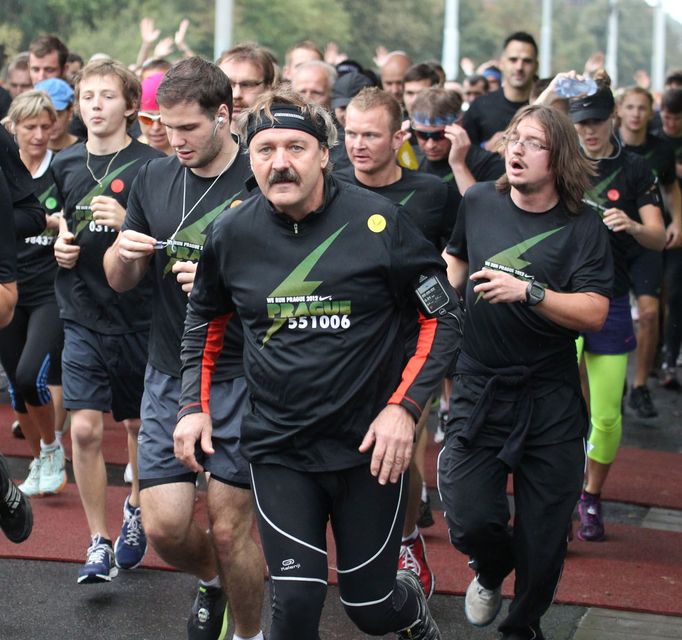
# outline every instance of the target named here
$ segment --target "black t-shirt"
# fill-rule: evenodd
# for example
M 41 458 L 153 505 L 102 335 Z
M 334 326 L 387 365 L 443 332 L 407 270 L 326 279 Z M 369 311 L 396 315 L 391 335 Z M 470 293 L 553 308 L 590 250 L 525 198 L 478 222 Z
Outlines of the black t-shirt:
M 0 126 L 0 168 L 3 172 L 10 195 L 10 200 L 13 204 L 14 212 L 14 230 L 17 238 L 24 238 L 41 233 L 45 226 L 45 218 L 43 209 L 34 194 L 34 187 L 32 177 L 20 158 L 18 149 L 13 138 L 4 127 Z
M 2 233 L 0 233 L 0 283 L 6 283 L 15 282 L 17 278 L 16 273 L 16 244 L 14 226 L 14 213 L 11 190 L 3 170 L 0 165 L 0 223 L 2 226 Z
M 504 95 L 503 88 L 484 95 L 474 101 L 464 115 L 462 125 L 469 135 L 472 144 L 479 145 L 486 142 L 497 132 L 505 130 L 517 111 L 528 104 L 528 101 L 520 102 L 510 102 Z
M 586 199 L 599 205 L 593 209 L 601 214 L 599 207 L 622 209 L 633 220 L 640 222 L 639 208 L 649 204 L 661 207 L 661 201 L 657 179 L 646 160 L 640 156 L 620 148 L 616 142 L 616 151 L 612 157 L 599 160 L 597 166 L 598 174 L 592 178 L 592 188 L 586 193 Z M 609 231 L 614 262 L 614 297 L 619 297 L 627 294 L 630 287 L 628 264 L 631 260 L 640 255 L 643 249 L 633 236 L 623 231 L 616 233 Z
M 19 306 L 36 306 L 55 299 L 55 280 L 57 269 L 57 264 L 54 255 L 54 245 L 57 235 L 57 230 L 45 229 L 41 234 L 18 240 L 17 253 Z M 33 179 L 36 196 L 47 214 L 52 214 L 62 209 L 52 171 L 48 169 L 42 175 Z M 54 154 L 50 161 L 54 160 Z
M 432 244 L 440 251 L 454 226 L 457 208 L 456 197 L 442 181 L 431 175 L 403 168 L 401 177 L 397 182 L 381 187 L 370 187 L 360 182 L 355 175 L 353 166 L 334 174 L 342 181 L 362 187 L 387 198 L 393 203 L 402 207 L 409 215 L 412 221 Z
M 676 175 L 678 175 L 678 182 L 682 190 L 682 137 L 674 138 L 667 135 L 661 130 L 656 135 L 670 145 L 673 150 L 676 166 Z M 681 169 L 678 171 L 678 166 Z
M 12 101 L 11 95 L 4 87 L 0 87 L 0 119 L 4 118 L 7 114 Z
M 594 292 L 611 297 L 613 270 L 606 228 L 599 217 L 587 207 L 579 216 L 570 215 L 561 203 L 544 213 L 527 212 L 517 207 L 509 194 L 498 194 L 493 183 L 481 183 L 472 186 L 463 197 L 457 222 L 446 251 L 469 264 L 469 275 L 485 267 L 502 270 L 528 280 L 532 277 L 552 291 L 569 293 L 580 292 Z M 519 302 L 511 304 L 490 304 L 472 291 L 476 283 L 466 278 L 466 304 L 467 312 L 462 349 L 479 362 L 491 368 L 549 363 L 555 358 L 562 362 L 571 352 L 575 354 L 576 332 L 546 319 L 529 306 Z
M 238 309 L 244 328 L 244 359 L 251 400 L 242 423 L 241 447 L 247 459 L 309 471 L 339 470 L 367 463 L 370 457 L 357 449 L 372 421 L 388 401 L 402 406 L 417 418 L 452 359 L 455 342 L 455 294 L 447 284 L 443 261 L 406 216 L 386 198 L 330 177 L 325 182 L 325 203 L 298 223 L 276 212 L 262 195 L 254 196 L 219 218 L 209 232 L 190 300 L 183 344 L 183 407 L 207 407 L 202 391 L 210 382 L 212 335 Z M 423 344 L 418 357 L 404 366 L 403 342 L 400 330 L 402 308 L 418 306 L 415 289 L 423 289 L 433 313 L 423 312 Z
M 667 186 L 673 184 L 676 179 L 675 166 L 675 151 L 674 147 L 671 143 L 651 134 L 648 134 L 644 144 L 636 146 L 623 144 L 623 148 L 628 151 L 644 157 L 646 159 L 658 180 L 660 185 Z M 663 211 L 666 225 L 671 221 L 670 215 L 666 207 Z
M 71 269 L 58 269 L 56 288 L 61 317 L 77 323 L 99 333 L 113 335 L 145 330 L 149 327 L 151 311 L 149 304 L 151 292 L 151 278 L 147 277 L 132 291 L 119 294 L 109 287 L 103 269 L 103 255 L 116 238 L 116 231 L 93 220 L 90 205 L 91 199 L 98 195 L 113 197 L 125 208 L 132 183 L 137 173 L 146 160 L 164 156 L 161 152 L 132 139 L 129 145 L 121 150 L 114 160 L 114 154 L 103 156 L 89 155 L 89 166 L 101 182 L 100 186 L 86 167 L 87 155 L 85 143 L 79 143 L 59 153 L 53 164 L 52 169 L 60 198 L 64 203 L 64 216 L 81 250 L 75 267 Z
M 133 185 L 122 230 L 131 229 L 164 241 L 171 239 L 174 233 L 176 242 L 156 251 L 150 265 L 153 275 L 154 290 L 152 304 L 152 319 L 149 343 L 149 361 L 152 366 L 169 376 L 180 378 L 180 346 L 187 305 L 187 294 L 183 292 L 171 270 L 177 260 L 197 262 L 201 254 L 209 225 L 227 209 L 249 196 L 244 182 L 251 176 L 248 157 L 240 150 L 232 166 L 211 186 L 215 178 L 203 178 L 184 168 L 174 156 L 149 162 L 142 167 Z M 225 348 L 218 363 L 214 380 L 230 379 L 243 374 L 241 324 L 235 321 L 229 325 L 225 338 Z M 206 193 L 198 206 L 181 225 L 184 179 L 186 173 L 186 195 L 187 211 Z

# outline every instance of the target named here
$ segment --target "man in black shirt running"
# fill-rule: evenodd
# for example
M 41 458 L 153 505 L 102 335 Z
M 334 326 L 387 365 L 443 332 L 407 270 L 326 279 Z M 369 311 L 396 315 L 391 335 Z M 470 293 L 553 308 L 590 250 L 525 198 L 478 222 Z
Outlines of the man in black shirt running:
M 337 141 L 331 116 L 317 105 L 306 104 L 295 94 L 267 94 L 254 103 L 246 125 L 246 137 L 252 168 L 262 193 L 223 215 L 209 232 L 192 291 L 183 341 L 183 394 L 175 436 L 177 456 L 198 471 L 194 447 L 211 450 L 210 381 L 222 334 L 238 312 L 244 327 L 244 365 L 251 398 L 242 424 L 241 447 L 249 462 L 261 536 L 272 585 L 272 640 L 317 640 L 328 572 L 325 532 L 330 519 L 335 536 L 341 599 L 350 617 L 366 633 L 379 636 L 392 631 L 404 638 L 437 640 L 441 636 L 429 612 L 419 580 L 411 571 L 396 571 L 407 490 L 407 477 L 416 423 L 434 387 L 451 364 L 458 335 L 455 293 L 444 280 L 444 264 L 405 214 L 387 199 L 329 177 L 329 148 Z M 416 352 L 406 365 L 403 315 L 420 312 Z
M 160 85 L 157 94 L 161 117 L 176 155 L 149 163 L 142 168 L 133 187 L 122 232 L 105 257 L 105 270 L 112 287 L 119 292 L 133 288 L 149 270 L 154 278 L 149 358 L 145 378 L 139 449 L 139 468 L 144 525 L 153 546 L 167 562 L 200 578 L 199 590 L 188 625 L 189 639 L 219 638 L 226 617 L 225 594 L 229 595 L 237 638 L 262 639 L 260 628 L 264 569 L 262 555 L 251 536 L 253 520 L 247 464 L 239 453 L 239 430 L 247 396 L 243 377 L 241 325 L 236 321 L 221 338 L 225 348 L 215 371 L 211 413 L 215 424 L 212 453 L 203 463 L 211 474 L 208 486 L 208 506 L 211 536 L 194 517 L 196 471 L 189 471 L 174 455 L 173 437 L 180 394 L 180 343 L 189 292 L 209 225 L 228 208 L 246 198 L 245 182 L 251 175 L 248 160 L 230 130 L 232 95 L 230 80 L 219 67 L 198 58 L 189 58 L 172 67 Z
M 569 118 L 548 106 L 525 107 L 514 117 L 505 135 L 506 174 L 496 183 L 473 184 L 464 196 L 453 235 L 445 251 L 451 283 L 466 290 L 467 321 L 455 375 L 444 449 L 439 458 L 439 487 L 445 505 L 451 540 L 455 547 L 469 557 L 476 574 L 465 597 L 465 615 L 476 627 L 492 623 L 501 608 L 501 581 L 514 569 L 516 573 L 515 596 L 500 627 L 503 639 L 543 639 L 539 621 L 552 602 L 566 551 L 566 530 L 582 486 L 585 457 L 586 414 L 581 397 L 575 343 L 579 331 L 598 331 L 607 316 L 613 271 L 606 228 L 599 217 L 580 202 L 589 185 L 590 164 L 581 154 Z M 505 490 L 509 473 L 514 475 L 515 516 L 512 529 Z
M 397 206 L 401 206 L 438 252 L 442 250 L 446 238 L 454 225 L 457 202 L 453 191 L 436 176 L 402 168 L 396 161 L 396 153 L 406 136 L 401 127 L 401 106 L 390 94 L 375 87 L 363 90 L 349 102 L 346 113 L 346 148 L 353 167 L 335 174 L 342 180 L 368 189 L 387 198 Z M 417 444 L 410 469 L 409 496 L 402 541 L 399 567 L 413 569 L 419 576 L 427 596 L 431 595 L 435 586 L 435 578 L 427 562 L 424 540 L 417 525 L 424 482 L 425 427 L 431 403 L 430 402 L 417 423 Z

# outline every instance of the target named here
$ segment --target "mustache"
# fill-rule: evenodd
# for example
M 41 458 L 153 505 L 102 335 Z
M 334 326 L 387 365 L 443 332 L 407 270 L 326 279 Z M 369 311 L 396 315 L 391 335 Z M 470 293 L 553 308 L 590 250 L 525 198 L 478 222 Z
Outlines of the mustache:
M 269 174 L 268 179 L 268 185 L 272 186 L 273 185 L 278 183 L 287 182 L 293 182 L 299 185 L 300 181 L 300 177 L 293 169 L 289 168 L 284 170 L 274 170 Z

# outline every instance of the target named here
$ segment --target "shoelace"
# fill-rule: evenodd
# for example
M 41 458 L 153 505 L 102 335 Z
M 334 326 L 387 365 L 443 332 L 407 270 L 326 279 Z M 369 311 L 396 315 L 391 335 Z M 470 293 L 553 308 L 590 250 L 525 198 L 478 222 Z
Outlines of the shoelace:
M 109 559 L 109 549 L 108 545 L 102 543 L 98 543 L 92 545 L 88 550 L 88 555 L 86 564 L 101 564 L 106 562 L 104 561 Z
M 419 562 L 413 552 L 412 545 L 407 544 L 401 546 L 400 557 L 402 567 L 406 569 L 410 570 L 419 575 L 421 568 Z
M 214 598 L 207 588 L 200 588 L 198 594 L 198 602 L 197 615 L 203 622 L 207 622 L 210 618 L 211 608 L 213 604 Z
M 137 514 L 127 514 L 126 517 L 127 522 L 125 540 L 125 544 L 129 546 L 138 546 L 140 541 L 142 530 L 140 518 Z
M 479 583 L 477 589 L 477 593 L 481 600 L 487 600 L 485 601 L 492 600 L 496 595 L 495 590 L 491 590 L 484 587 Z
M 39 480 L 40 476 L 41 463 L 37 460 L 33 460 L 29 466 L 29 475 L 27 480 Z

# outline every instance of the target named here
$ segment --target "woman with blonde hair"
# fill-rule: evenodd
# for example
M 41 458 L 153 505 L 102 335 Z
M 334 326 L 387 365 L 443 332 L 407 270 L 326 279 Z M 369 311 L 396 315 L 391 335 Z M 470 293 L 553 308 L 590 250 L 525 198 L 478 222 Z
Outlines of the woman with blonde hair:
M 55 433 L 55 410 L 49 384 L 61 385 L 61 369 L 60 365 L 63 332 L 54 292 L 54 280 L 57 267 L 53 252 L 53 245 L 58 229 L 60 204 L 49 168 L 55 154 L 47 147 L 57 115 L 48 94 L 34 90 L 22 94 L 13 101 L 8 114 L 11 130 L 19 147 L 19 155 L 34 179 L 35 192 L 46 212 L 47 228 L 41 235 L 18 240 L 17 269 L 18 301 L 12 322 L 0 332 L 0 359 L 10 381 L 13 406 L 18 415 L 22 431 L 29 442 L 34 458 L 30 465 L 29 476 L 19 488 L 28 496 L 53 494 L 63 490 L 67 480 L 64 465 L 64 451 Z

